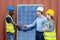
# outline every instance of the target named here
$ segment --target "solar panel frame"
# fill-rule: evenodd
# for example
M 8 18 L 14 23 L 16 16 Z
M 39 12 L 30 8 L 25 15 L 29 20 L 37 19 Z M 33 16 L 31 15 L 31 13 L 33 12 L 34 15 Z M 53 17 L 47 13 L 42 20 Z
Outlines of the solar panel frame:
M 31 12 L 31 11 L 27 11 L 27 13 L 30 13 L 28 14 L 27 15 L 25 14 L 25 15 L 22 15 L 22 12 L 24 13 L 26 11 L 28 6 L 32 6 L 32 9 L 33 9 L 32 11 L 32 13 L 35 13 L 33 12 L 35 10 L 36 13 L 36 9 L 33 9 L 34 8 L 34 6 L 37 8 L 37 7 L 42 6 L 43 7 L 43 5 L 42 4 L 30 4 L 30 5 L 26 5 L 24 4 L 24 5 L 17 5 L 17 24 L 19 24 L 20 25 L 20 23 L 23 25 L 27 25 L 33 23 L 33 22 L 35 19 L 33 19 L 31 17 L 35 17 L 35 16 L 37 17 L 36 14 L 33 14 L 31 15 L 31 13 L 28 12 Z M 33 38 L 35 36 L 35 33 L 33 35 L 31 35 L 32 32 L 35 32 L 35 29 L 29 31 L 27 31 L 27 33 L 26 32 L 20 31 L 20 34 L 18 33 L 18 30 L 17 30 L 17 40 L 35 40 L 35 38 Z M 21 20 L 24 16 L 27 16 L 27 17 L 29 18 L 29 20 L 28 20 L 26 18 L 24 19 L 25 21 L 23 24 L 22 21 L 18 18 L 21 17 Z M 19 8 L 19 9 L 23 8 L 22 10 L 19 11 L 21 12 L 21 15 L 18 14 L 18 12 L 19 10 L 18 10 L 18 7 L 21 7 L 21 8 Z M 29 21 L 30 19 L 32 19 L 32 22 L 31 23 L 28 22 L 28 23 L 26 24 L 26 20 Z M 19 35 L 21 36 L 23 36 L 23 35 L 27 37 L 21 37 L 19 38 Z M 26 9 L 24 9 L 25 6 L 26 6 Z M 25 10 L 25 11 L 22 11 L 22 10 Z M 18 21 L 18 19 L 21 21 Z M 29 10 L 31 10 L 31 8 Z M 30 17 L 28 17 L 29 15 Z M 36 7 L 36 6 L 38 6 Z M 21 22 L 19 23 L 19 22 Z M 22 12 L 21 12 L 22 11 Z M 29 14 L 30 14 L 30 15 Z M 34 15 L 34 16 L 33 16 Z M 21 16 L 22 16 L 22 17 Z M 24 34 L 23 34 L 24 33 Z M 28 33 L 28 34 L 27 33 Z M 27 34 L 27 35 L 26 35 Z M 27 38 L 28 37 L 28 38 Z M 33 39 L 32 39 L 33 38 Z

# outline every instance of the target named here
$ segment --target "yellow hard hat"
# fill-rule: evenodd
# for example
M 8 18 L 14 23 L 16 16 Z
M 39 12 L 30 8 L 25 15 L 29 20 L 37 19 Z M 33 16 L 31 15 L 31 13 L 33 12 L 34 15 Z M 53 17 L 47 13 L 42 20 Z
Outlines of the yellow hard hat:
M 51 14 L 49 15 L 54 16 L 54 10 L 50 9 L 48 10 L 47 10 L 46 14 Z

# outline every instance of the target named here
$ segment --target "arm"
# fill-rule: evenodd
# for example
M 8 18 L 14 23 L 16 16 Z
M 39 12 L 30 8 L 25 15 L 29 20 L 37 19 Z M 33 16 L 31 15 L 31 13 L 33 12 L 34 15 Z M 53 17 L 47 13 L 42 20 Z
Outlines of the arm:
M 19 25 L 13 22 L 12 21 L 10 17 L 6 17 L 6 21 L 9 23 L 13 24 L 13 25 L 17 26 Z
M 46 25 L 48 21 L 45 17 L 44 23 L 44 27 L 47 27 L 47 25 Z
M 43 31 L 46 31 L 47 27 L 47 23 L 48 21 L 45 17 L 44 22 L 44 26 Z
M 35 26 L 36 24 L 36 19 L 32 24 L 28 25 L 24 25 L 28 28 L 30 28 Z

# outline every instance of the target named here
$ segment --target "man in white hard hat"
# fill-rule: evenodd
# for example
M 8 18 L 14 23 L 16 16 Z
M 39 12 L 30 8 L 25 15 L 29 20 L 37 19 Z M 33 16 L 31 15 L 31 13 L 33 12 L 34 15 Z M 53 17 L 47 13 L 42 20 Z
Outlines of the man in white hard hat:
M 36 24 L 36 39 L 34 40 L 44 40 L 44 38 L 43 34 L 45 30 L 43 28 L 47 27 L 46 26 L 47 19 L 43 14 L 44 10 L 43 7 L 38 7 L 37 9 L 37 13 L 38 17 L 36 19 L 33 23 L 29 25 L 26 25 L 22 28 L 27 28 L 34 27 Z

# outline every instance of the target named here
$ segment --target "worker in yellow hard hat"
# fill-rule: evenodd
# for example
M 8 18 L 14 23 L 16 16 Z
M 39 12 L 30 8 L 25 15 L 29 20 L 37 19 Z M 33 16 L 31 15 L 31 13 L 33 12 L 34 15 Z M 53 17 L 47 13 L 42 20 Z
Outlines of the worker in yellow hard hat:
M 54 17 L 53 19 L 54 15 L 54 10 L 50 9 L 48 10 L 47 10 L 46 14 L 47 20 L 48 20 L 46 24 L 47 28 L 44 28 L 44 30 L 47 32 L 44 32 L 44 36 L 45 40 L 56 40 L 56 35 L 54 29 Z M 46 29 L 47 30 L 45 30 L 45 29 Z

